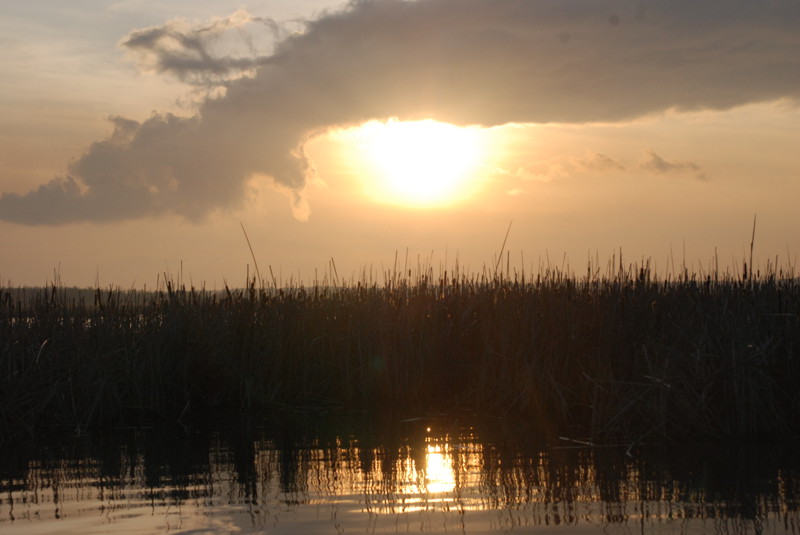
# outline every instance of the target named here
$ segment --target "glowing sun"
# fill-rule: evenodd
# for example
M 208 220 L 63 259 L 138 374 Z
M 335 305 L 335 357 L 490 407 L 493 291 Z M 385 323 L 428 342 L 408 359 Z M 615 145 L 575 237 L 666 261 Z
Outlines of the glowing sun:
M 370 196 L 381 202 L 418 207 L 442 206 L 455 203 L 474 194 L 477 186 L 477 169 L 483 155 L 483 143 L 480 128 L 460 127 L 431 120 L 406 122 L 395 120 L 385 122 L 372 121 L 363 125 L 358 129 L 357 142 L 363 167 L 365 188 Z

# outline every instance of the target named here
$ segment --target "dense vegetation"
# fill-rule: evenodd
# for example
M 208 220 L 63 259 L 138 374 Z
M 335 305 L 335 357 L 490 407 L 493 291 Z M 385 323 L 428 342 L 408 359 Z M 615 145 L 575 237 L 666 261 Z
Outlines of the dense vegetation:
M 95 289 L 88 299 L 63 287 L 0 290 L 0 433 L 32 432 L 47 426 L 88 427 L 170 421 L 188 422 L 231 413 L 273 411 L 288 407 L 342 408 L 389 414 L 469 411 L 485 414 L 522 416 L 547 431 L 602 440 L 640 440 L 647 437 L 734 436 L 799 433 L 800 425 L 800 279 L 785 273 L 751 276 L 693 276 L 686 273 L 673 280 L 655 279 L 646 266 L 634 266 L 601 276 L 591 270 L 582 278 L 549 269 L 532 278 L 521 275 L 472 276 L 424 273 L 405 277 L 392 276 L 383 284 L 362 282 L 281 288 L 252 281 L 246 289 L 211 292 L 169 283 L 158 292 Z

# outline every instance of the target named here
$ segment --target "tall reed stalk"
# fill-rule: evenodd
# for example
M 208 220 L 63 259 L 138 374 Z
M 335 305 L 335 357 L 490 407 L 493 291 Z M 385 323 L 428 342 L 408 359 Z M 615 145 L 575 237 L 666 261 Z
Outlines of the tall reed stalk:
M 620 264 L 603 275 L 591 264 L 582 278 L 550 266 L 535 275 L 500 270 L 467 276 L 457 268 L 434 278 L 430 266 L 386 274 L 384 286 L 367 280 L 348 283 L 338 277 L 309 287 L 266 285 L 253 277 L 245 288 L 213 292 L 168 282 L 157 292 L 94 289 L 93 294 L 62 287 L 0 290 L 0 432 L 6 434 L 56 425 L 85 427 L 208 418 L 211 414 L 301 407 L 331 407 L 401 414 L 429 411 L 459 411 L 521 416 L 550 432 L 603 440 L 656 437 L 723 436 L 800 433 L 800 279 L 775 267 L 738 278 L 716 272 L 700 277 L 686 272 L 668 280 L 654 279 L 648 263 L 624 267 Z

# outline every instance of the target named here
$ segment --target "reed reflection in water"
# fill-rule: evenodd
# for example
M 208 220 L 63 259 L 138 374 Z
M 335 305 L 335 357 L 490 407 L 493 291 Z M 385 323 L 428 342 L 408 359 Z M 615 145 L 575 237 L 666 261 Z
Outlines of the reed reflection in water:
M 633 532 L 638 533 L 797 533 L 800 529 L 798 514 L 799 464 L 791 446 L 652 446 L 627 453 L 626 448 L 593 448 L 562 441 L 547 443 L 531 432 L 505 426 L 459 425 L 433 420 L 414 420 L 383 428 L 309 428 L 299 429 L 295 424 L 201 431 L 129 430 L 95 436 L 55 437 L 43 444 L 6 446 L 0 465 L 0 533 L 17 533 L 393 533 L 397 532 L 528 533 Z

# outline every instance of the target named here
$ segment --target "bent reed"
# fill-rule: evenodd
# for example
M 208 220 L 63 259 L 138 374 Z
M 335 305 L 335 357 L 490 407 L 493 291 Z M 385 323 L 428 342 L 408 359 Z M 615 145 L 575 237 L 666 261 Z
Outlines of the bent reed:
M 406 415 L 422 412 L 463 412 L 524 418 L 545 432 L 602 441 L 797 434 L 800 427 L 800 278 L 775 268 L 756 274 L 696 276 L 685 272 L 671 280 L 655 279 L 648 264 L 622 267 L 602 276 L 591 266 L 581 278 L 550 268 L 533 277 L 506 273 L 467 276 L 456 272 L 433 277 L 432 270 L 389 274 L 385 283 L 328 281 L 308 287 L 268 285 L 253 278 L 243 290 L 208 291 L 168 281 L 160 291 L 94 290 L 87 294 L 57 285 L 44 289 L 0 289 L 0 432 L 5 436 L 52 426 L 94 427 L 176 421 L 195 422 L 226 415 L 291 408 L 364 410 L 381 415 Z

